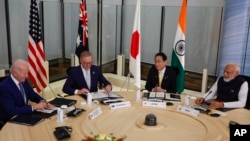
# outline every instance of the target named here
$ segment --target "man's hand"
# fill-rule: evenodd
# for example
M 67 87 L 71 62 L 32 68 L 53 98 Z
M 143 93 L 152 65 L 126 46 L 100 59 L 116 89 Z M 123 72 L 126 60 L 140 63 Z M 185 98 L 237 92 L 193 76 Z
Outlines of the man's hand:
M 41 110 L 47 107 L 47 103 L 43 101 L 40 102 L 32 107 L 34 112 L 35 109 L 36 110 Z
M 153 92 L 164 92 L 165 90 L 160 87 L 156 86 L 158 87 L 153 88 Z
M 213 101 L 209 102 L 209 108 L 213 109 L 222 108 L 224 107 L 224 103 L 220 101 Z
M 110 85 L 106 85 L 108 86 L 104 87 L 104 91 L 108 93 L 112 91 L 112 86 Z
M 56 107 L 57 106 L 52 105 L 54 104 L 47 103 L 47 107 L 45 108 L 52 109 Z
M 90 93 L 89 92 L 89 90 L 85 88 L 81 88 L 83 89 L 78 90 L 77 94 L 81 94 L 79 95 L 84 94 Z
M 200 105 L 203 101 L 204 103 L 204 98 L 199 97 L 195 100 L 195 104 Z

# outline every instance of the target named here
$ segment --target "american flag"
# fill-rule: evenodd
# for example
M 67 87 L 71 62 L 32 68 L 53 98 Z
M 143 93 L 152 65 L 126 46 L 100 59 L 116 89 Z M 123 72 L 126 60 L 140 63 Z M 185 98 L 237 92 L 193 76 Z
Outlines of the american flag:
M 30 79 L 34 85 L 37 91 L 38 92 L 39 92 L 47 86 L 47 75 L 45 67 L 45 56 L 43 48 L 43 42 L 42 38 L 41 27 L 39 19 L 39 15 L 37 5 L 36 0 L 31 0 L 30 11 L 29 29 L 28 46 L 28 56 L 29 70 L 29 74 L 28 74 Z
M 88 44 L 88 16 L 86 6 L 86 0 L 81 0 L 80 7 L 79 21 L 78 28 L 78 33 L 77 37 L 76 46 L 75 54 L 79 57 L 80 57 L 81 52 L 86 51 L 90 50 L 89 49 Z

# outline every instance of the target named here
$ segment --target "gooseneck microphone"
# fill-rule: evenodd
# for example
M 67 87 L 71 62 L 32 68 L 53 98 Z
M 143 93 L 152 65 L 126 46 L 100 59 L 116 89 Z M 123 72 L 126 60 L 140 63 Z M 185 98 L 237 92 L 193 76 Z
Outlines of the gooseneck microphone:
M 206 102 L 206 98 L 212 93 L 212 89 L 211 91 L 209 91 L 207 95 L 204 97 L 202 102 L 201 105 L 210 105 Z
M 209 92 L 204 98 L 204 102 L 208 96 L 212 93 L 212 90 L 210 91 Z

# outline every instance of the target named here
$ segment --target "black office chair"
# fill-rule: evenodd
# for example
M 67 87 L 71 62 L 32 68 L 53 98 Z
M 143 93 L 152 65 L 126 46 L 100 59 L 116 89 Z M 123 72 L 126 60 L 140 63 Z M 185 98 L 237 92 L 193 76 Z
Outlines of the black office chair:
M 1 130 L 5 123 L 6 122 L 0 121 L 0 130 Z M 8 76 L 3 76 L 1 77 L 0 78 L 0 84 L 4 79 Z
M 249 87 L 247 98 L 246 104 L 244 108 L 249 109 L 250 111 L 250 76 L 243 75 L 239 75 L 242 76 L 248 83 L 248 89 Z
M 68 67 L 66 70 L 67 75 L 69 75 L 70 70 L 75 67 Z
M 171 69 L 176 73 L 176 77 L 177 76 L 179 72 L 179 68 L 177 67 L 169 66 L 167 67 L 171 67 Z

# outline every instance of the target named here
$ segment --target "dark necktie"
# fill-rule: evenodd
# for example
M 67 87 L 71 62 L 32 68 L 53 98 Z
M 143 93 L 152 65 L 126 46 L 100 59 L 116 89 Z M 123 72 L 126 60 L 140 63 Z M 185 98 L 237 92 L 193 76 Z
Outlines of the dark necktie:
M 25 104 L 26 104 L 26 96 L 24 88 L 22 84 L 23 83 L 19 83 L 20 90 Z

